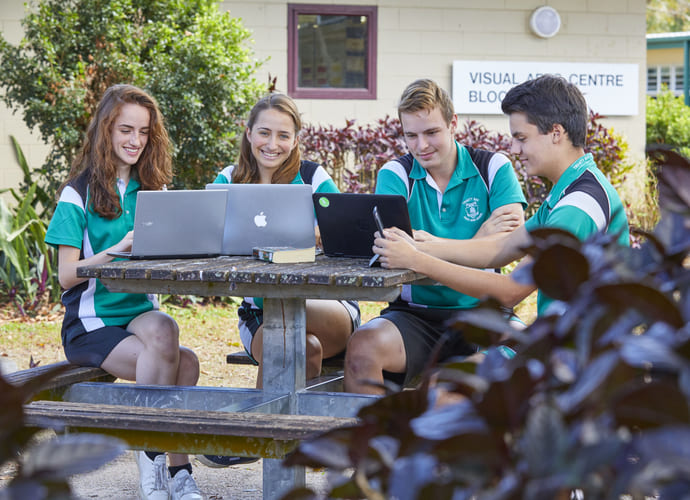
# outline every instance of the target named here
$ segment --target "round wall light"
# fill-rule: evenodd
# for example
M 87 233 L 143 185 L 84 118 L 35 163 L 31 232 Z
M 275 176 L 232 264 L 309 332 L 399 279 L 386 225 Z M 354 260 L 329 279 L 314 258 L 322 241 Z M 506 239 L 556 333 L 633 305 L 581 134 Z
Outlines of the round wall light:
M 547 6 L 542 6 L 535 9 L 530 18 L 530 27 L 537 36 L 544 38 L 548 38 L 557 34 L 561 26 L 561 21 L 560 16 L 554 8 Z

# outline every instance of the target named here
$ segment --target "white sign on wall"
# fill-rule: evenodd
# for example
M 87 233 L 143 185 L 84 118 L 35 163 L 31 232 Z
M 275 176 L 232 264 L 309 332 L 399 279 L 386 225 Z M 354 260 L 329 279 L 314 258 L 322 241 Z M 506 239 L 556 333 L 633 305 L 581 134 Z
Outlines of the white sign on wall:
M 507 91 L 515 85 L 547 73 L 561 75 L 580 89 L 584 95 L 588 105 L 594 111 L 602 115 L 637 115 L 639 99 L 639 69 L 637 64 L 569 63 L 535 62 L 481 61 L 453 61 L 452 96 L 456 112 L 462 114 L 502 114 L 500 104 Z

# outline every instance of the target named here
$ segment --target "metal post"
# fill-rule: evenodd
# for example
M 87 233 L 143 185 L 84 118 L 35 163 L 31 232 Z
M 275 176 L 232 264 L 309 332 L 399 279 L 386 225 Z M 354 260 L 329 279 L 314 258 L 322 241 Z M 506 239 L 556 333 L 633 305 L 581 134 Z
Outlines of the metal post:
M 263 345 L 263 387 L 279 393 L 290 393 L 289 413 L 293 414 L 297 413 L 297 400 L 296 391 L 304 389 L 306 384 L 305 367 L 306 363 L 306 322 L 305 299 L 264 299 Z M 263 499 L 277 499 L 293 488 L 306 485 L 305 467 L 284 468 L 281 460 L 265 459 L 263 463 Z
M 264 299 L 263 345 L 263 387 L 279 393 L 292 393 L 305 388 L 306 344 L 306 324 L 305 299 L 268 299 Z M 294 413 L 296 409 L 293 405 L 289 413 Z

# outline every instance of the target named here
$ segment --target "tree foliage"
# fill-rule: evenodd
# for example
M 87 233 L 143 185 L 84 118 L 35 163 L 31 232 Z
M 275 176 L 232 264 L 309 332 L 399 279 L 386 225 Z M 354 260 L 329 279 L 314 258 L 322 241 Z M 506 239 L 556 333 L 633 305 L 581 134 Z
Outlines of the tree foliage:
M 682 0 L 647 0 L 646 16 L 647 24 L 647 33 L 656 33 L 679 32 L 690 30 L 690 2 Z
M 3 99 L 9 107 L 22 110 L 24 120 L 30 128 L 37 127 L 41 137 L 52 148 L 42 170 L 51 192 L 62 181 L 98 102 L 107 86 L 117 83 L 130 83 L 146 89 L 158 100 L 174 145 L 175 182 L 178 186 L 197 187 L 212 179 L 220 167 L 231 161 L 236 155 L 236 138 L 241 129 L 241 121 L 264 88 L 252 77 L 259 64 L 247 44 L 249 33 L 238 20 L 219 12 L 216 0 L 40 0 L 22 21 L 26 37 L 15 47 L 0 36 L 0 88 L 4 89 Z
M 668 88 L 664 88 L 655 98 L 648 96 L 647 101 L 646 126 L 646 141 L 648 145 L 660 143 L 676 148 L 683 154 L 690 156 L 690 111 L 690 107 L 685 105 L 683 97 L 676 97 Z

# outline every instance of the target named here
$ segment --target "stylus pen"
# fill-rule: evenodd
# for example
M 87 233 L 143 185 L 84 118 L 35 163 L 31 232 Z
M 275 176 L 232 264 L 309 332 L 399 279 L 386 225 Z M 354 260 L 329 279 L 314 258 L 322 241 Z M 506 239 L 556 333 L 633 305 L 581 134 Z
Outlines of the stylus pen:
M 379 233 L 381 238 L 385 238 L 383 231 L 383 224 L 380 217 L 377 206 L 374 206 L 372 211 L 375 222 Z M 372 257 L 369 262 L 369 267 L 372 267 L 374 263 L 376 263 L 380 255 L 375 253 Z

